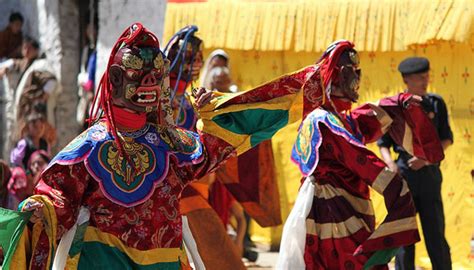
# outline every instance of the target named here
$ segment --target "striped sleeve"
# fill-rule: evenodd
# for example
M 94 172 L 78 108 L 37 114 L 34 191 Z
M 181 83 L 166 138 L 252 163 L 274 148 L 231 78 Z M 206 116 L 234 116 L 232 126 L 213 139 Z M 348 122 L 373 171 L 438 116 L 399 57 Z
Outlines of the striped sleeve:
M 334 153 L 338 160 L 359 177 L 363 181 L 384 197 L 385 205 L 388 213 L 381 225 L 374 231 L 370 237 L 357 248 L 355 254 L 374 252 L 374 251 L 409 245 L 419 241 L 419 238 L 416 221 L 416 213 L 413 201 L 406 182 L 397 174 L 391 171 L 386 167 L 385 163 L 369 150 L 349 143 L 343 138 L 333 134 L 328 134 L 334 141 L 335 151 Z

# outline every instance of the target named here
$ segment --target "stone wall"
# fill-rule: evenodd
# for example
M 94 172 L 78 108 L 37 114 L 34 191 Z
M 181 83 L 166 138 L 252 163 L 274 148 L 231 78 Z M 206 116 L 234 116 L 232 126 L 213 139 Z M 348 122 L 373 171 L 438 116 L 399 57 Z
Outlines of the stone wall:
M 135 22 L 140 22 L 157 36 L 162 46 L 166 45 L 160 40 L 163 34 L 166 5 L 167 0 L 101 0 L 99 3 L 99 28 L 97 48 L 98 52 L 96 80 L 99 81 L 105 69 L 111 49 L 121 33 L 130 25 Z
M 78 98 L 77 91 L 77 76 L 79 72 L 80 47 L 79 36 L 79 11 L 77 1 L 73 0 L 38 0 L 38 4 L 40 12 L 40 39 L 49 61 L 54 67 L 55 73 L 61 83 L 61 91 L 57 97 L 56 116 L 56 125 L 58 140 L 56 151 L 63 147 L 78 134 L 79 128 L 75 121 Z

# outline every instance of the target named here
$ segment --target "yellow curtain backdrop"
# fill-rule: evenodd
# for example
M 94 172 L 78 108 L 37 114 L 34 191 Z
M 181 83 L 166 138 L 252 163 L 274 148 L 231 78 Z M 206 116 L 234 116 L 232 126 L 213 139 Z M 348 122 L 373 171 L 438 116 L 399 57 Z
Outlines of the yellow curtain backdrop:
M 164 37 L 170 37 L 177 30 L 187 24 L 192 23 L 200 26 L 200 33 L 208 49 L 212 47 L 242 50 L 314 52 L 323 51 L 329 43 L 340 38 L 350 39 L 356 43 L 360 51 L 401 51 L 413 44 L 425 44 L 440 40 L 447 40 L 462 42 L 469 39 L 472 29 L 471 25 L 474 17 L 473 0 L 342 0 L 324 1 L 302 0 L 265 0 L 261 1 L 241 0 L 212 0 L 205 2 L 190 3 L 185 0 L 177 0 L 169 2 L 185 2 L 184 4 L 176 3 L 168 3 L 165 25 Z
M 176 31 L 188 24 L 196 24 L 199 28 L 199 35 L 204 41 L 206 55 L 216 48 L 222 48 L 229 53 L 233 80 L 242 90 L 249 89 L 280 75 L 314 63 L 329 43 L 339 38 L 352 39 L 361 53 L 362 78 L 360 102 L 373 101 L 384 96 L 391 95 L 403 90 L 403 83 L 397 69 L 398 63 L 406 57 L 415 55 L 429 58 L 431 62 L 431 76 L 430 91 L 441 95 L 447 104 L 455 142 L 446 152 L 446 159 L 442 162 L 443 182 L 442 191 L 446 221 L 446 235 L 451 248 L 454 269 L 473 269 L 474 261 L 470 251 L 470 241 L 473 230 L 474 187 L 471 172 L 474 168 L 474 1 L 423 0 L 419 1 L 360 1 L 212 1 L 201 3 L 168 3 L 165 24 L 165 42 Z M 281 196 L 282 215 L 285 220 L 294 203 L 300 183 L 300 174 L 289 158 L 297 127 L 296 125 L 279 132 L 273 140 L 276 167 Z M 274 228 L 260 228 L 253 223 L 253 240 L 278 245 L 281 235 L 281 226 Z M 422 241 L 417 246 L 417 265 L 430 268 L 430 263 Z M 382 198 L 374 193 L 374 202 L 378 221 L 386 214 Z M 378 153 L 376 146 L 370 145 L 371 149 Z

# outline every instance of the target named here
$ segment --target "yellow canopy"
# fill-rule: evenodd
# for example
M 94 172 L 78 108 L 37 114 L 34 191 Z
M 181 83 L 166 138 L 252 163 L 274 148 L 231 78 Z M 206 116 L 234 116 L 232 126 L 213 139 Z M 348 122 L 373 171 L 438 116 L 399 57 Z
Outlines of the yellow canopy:
M 470 39 L 474 28 L 474 0 L 343 0 L 327 1 L 301 0 L 260 1 L 212 0 L 206 2 L 188 3 L 169 3 L 166 12 L 164 40 L 168 40 L 174 33 L 184 26 L 190 24 L 198 25 L 200 34 L 206 48 L 223 48 L 241 50 L 313 52 L 323 51 L 332 41 L 343 38 L 354 41 L 359 51 L 405 51 L 412 45 L 432 43 L 439 40 L 446 40 L 464 43 Z

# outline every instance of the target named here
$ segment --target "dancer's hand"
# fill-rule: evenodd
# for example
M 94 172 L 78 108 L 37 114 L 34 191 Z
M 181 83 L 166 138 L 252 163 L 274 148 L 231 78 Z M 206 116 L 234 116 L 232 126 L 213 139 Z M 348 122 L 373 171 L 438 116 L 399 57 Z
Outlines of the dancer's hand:
M 42 209 L 44 205 L 42 203 L 33 201 L 29 201 L 31 202 L 26 202 L 26 206 L 23 209 L 23 211 L 33 212 L 33 214 L 30 219 L 30 222 L 35 223 L 36 223 L 42 220 L 43 218 L 43 214 Z
M 419 106 L 422 101 L 422 97 L 418 95 L 413 95 L 403 102 L 403 107 L 406 108 L 407 108 L 413 105 L 418 106 Z
M 399 173 L 399 168 L 397 164 L 393 161 L 389 162 L 388 161 L 387 165 L 391 171 L 398 173 Z
M 199 108 L 201 108 L 210 103 L 213 97 L 214 99 L 214 95 L 213 91 L 210 90 L 203 87 L 199 88 L 196 88 L 192 90 L 192 93 L 195 98 L 195 105 Z

